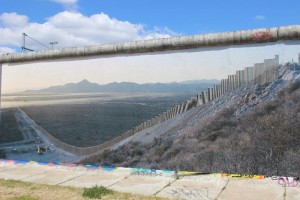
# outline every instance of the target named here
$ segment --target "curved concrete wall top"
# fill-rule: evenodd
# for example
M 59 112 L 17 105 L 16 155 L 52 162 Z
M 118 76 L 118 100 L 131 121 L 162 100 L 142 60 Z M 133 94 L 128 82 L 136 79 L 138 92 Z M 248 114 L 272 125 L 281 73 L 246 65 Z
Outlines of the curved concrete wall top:
M 295 25 L 293 26 L 289 26 L 248 30 L 207 34 L 177 37 L 161 39 L 157 39 L 131 42 L 100 45 L 80 47 L 59 49 L 10 54 L 6 54 L 0 55 L 0 64 L 9 63 L 19 63 L 32 61 L 45 60 L 61 59 L 77 57 L 100 56 L 105 55 L 135 54 L 139 53 L 186 49 L 206 47 L 235 45 L 274 42 L 281 40 L 300 40 L 300 25 Z

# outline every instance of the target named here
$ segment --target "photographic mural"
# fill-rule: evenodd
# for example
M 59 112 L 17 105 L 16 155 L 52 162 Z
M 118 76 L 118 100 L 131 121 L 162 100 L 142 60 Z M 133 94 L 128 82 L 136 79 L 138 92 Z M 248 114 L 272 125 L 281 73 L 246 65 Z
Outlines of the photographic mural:
M 273 43 L 201 48 L 195 49 L 110 56 L 98 56 L 87 58 L 43 61 L 20 64 L 2 64 L 2 83 L 0 148 L 2 158 L 21 160 L 78 162 L 118 166 L 207 172 L 276 175 L 284 174 L 292 176 L 300 172 L 299 162 L 300 118 L 300 41 L 282 41 Z

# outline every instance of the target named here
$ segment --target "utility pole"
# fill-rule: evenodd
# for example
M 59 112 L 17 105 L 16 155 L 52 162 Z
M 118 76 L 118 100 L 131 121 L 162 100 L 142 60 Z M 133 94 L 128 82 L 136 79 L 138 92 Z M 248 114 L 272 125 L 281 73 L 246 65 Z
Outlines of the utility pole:
M 26 43 L 25 38 L 26 36 L 30 37 L 25 33 L 22 33 L 22 39 L 23 37 L 22 41 L 23 39 L 22 43 L 22 47 L 21 48 L 24 53 L 26 50 L 31 51 L 35 51 L 31 49 L 25 47 L 25 41 Z
M 54 49 L 54 45 L 58 44 L 58 42 L 51 42 L 49 43 L 52 47 L 52 51 Z
M 22 33 L 22 47 L 21 47 L 23 52 L 25 52 L 25 41 L 26 33 Z

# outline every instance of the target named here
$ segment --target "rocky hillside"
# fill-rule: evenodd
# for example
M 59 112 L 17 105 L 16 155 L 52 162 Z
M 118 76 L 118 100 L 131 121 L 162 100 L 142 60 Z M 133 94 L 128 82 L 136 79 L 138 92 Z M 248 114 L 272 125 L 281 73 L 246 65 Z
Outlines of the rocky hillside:
M 271 83 L 242 88 L 227 94 L 204 105 L 192 109 L 168 121 L 145 130 L 125 140 L 99 155 L 85 161 L 87 162 L 124 166 L 179 170 L 184 170 L 206 172 L 219 172 L 274 175 L 283 175 L 296 176 L 300 174 L 300 88 L 300 70 L 295 70 L 288 65 L 281 66 L 278 79 Z

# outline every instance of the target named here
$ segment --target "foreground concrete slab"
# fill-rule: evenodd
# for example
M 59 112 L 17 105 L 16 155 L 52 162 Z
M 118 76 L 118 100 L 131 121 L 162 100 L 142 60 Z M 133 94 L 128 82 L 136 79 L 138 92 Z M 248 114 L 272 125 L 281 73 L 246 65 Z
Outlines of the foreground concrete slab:
M 7 179 L 19 180 L 23 180 L 32 176 L 42 174 L 47 172 L 51 170 L 52 169 L 42 167 L 38 167 L 25 165 L 15 165 L 15 167 L 9 167 L 2 171 L 0 171 L 0 178 Z
M 13 164 L 4 165 L 0 163 L 0 172 L 3 171 L 8 170 L 6 169 L 16 168 L 16 166 L 17 165 Z
M 65 182 L 59 185 L 81 187 L 91 187 L 97 185 L 101 186 L 108 187 L 124 179 L 127 175 L 127 174 L 108 172 L 94 172 L 91 171 L 86 173 L 85 172 L 84 176 L 80 176 L 71 180 Z
M 38 175 L 33 175 L 29 177 L 21 179 L 23 181 L 31 182 L 36 183 L 40 183 L 52 185 L 61 184 L 65 182 L 73 179 L 83 175 L 87 172 L 83 171 L 77 171 L 62 169 L 55 169 L 54 167 L 54 170 L 51 170 L 44 173 L 36 174 Z
M 196 176 L 186 176 L 181 178 L 177 180 L 169 186 L 165 188 L 156 195 L 158 196 L 165 197 L 175 199 L 180 199 L 197 200 L 201 199 L 206 200 L 213 199 L 217 198 L 220 193 L 225 186 L 226 186 L 228 179 L 226 178 L 221 178 L 216 176 L 210 175 L 200 175 Z
M 219 200 L 238 200 L 242 199 L 253 200 L 261 199 L 268 200 L 283 200 L 284 198 L 284 188 L 279 185 L 278 185 L 277 181 L 273 181 L 271 178 L 267 178 L 258 180 L 254 179 L 248 179 L 230 178 L 225 190 L 221 193 L 218 199 Z
M 54 165 L 50 163 L 40 164 L 31 162 L 23 164 L 5 163 L 0 163 L 0 178 L 5 179 L 20 180 L 24 181 L 51 185 L 55 184 L 67 186 L 84 187 L 91 187 L 97 185 L 108 187 L 117 191 L 147 195 L 155 195 L 161 197 L 166 197 L 172 199 L 203 200 L 209 200 L 213 199 L 224 200 L 238 200 L 243 199 L 248 200 L 257 199 L 272 200 L 276 199 L 293 200 L 300 200 L 300 188 L 297 182 L 290 187 L 284 187 L 279 184 L 277 180 L 272 180 L 271 178 L 259 179 L 223 177 L 219 174 L 201 175 L 188 175 L 188 173 L 178 179 L 170 173 L 165 172 L 161 174 L 159 170 L 154 173 L 142 173 L 145 169 L 106 167 L 81 166 L 73 167 L 61 165 Z
M 300 198 L 300 188 L 297 184 L 297 187 L 286 187 L 285 190 L 286 188 L 286 192 L 285 196 L 286 194 L 285 200 L 299 200 Z
M 174 178 L 157 176 L 150 176 L 136 175 L 132 175 L 130 176 L 129 176 L 125 179 L 111 186 L 110 188 L 118 191 L 132 193 L 148 195 L 153 195 L 169 184 L 174 181 Z

